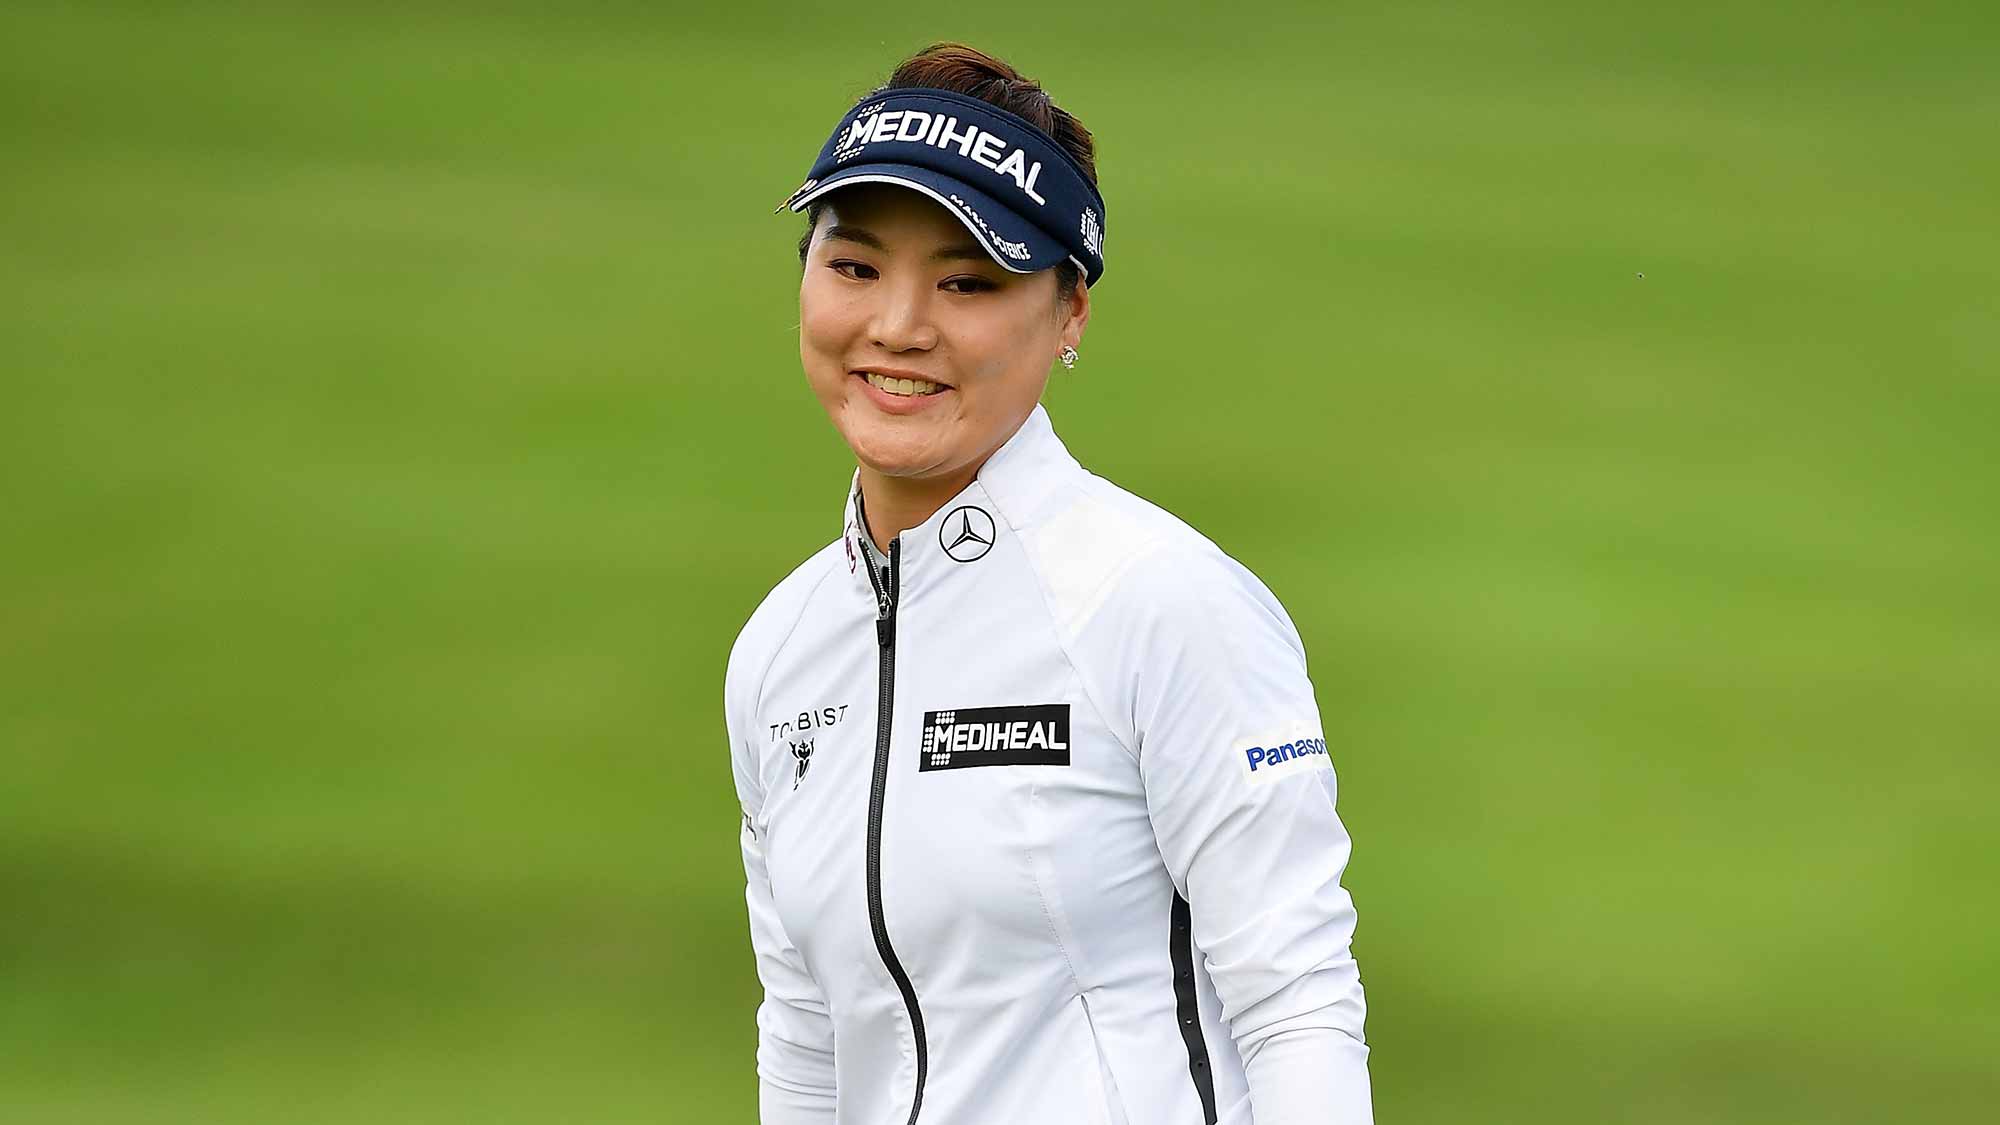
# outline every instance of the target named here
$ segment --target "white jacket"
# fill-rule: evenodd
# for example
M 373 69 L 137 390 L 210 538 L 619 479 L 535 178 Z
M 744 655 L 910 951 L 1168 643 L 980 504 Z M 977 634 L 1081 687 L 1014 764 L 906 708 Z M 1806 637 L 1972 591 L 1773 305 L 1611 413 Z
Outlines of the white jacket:
M 844 534 L 779 583 L 746 624 L 730 656 L 725 691 L 756 965 L 764 988 L 757 1055 L 764 1125 L 1252 1125 L 1355 1125 L 1371 1121 L 1361 985 L 1350 947 L 1355 911 L 1339 880 L 1351 846 L 1335 810 L 1335 783 L 1298 633 L 1258 578 L 1172 515 L 1080 468 L 1038 407 L 960 495 L 877 556 L 850 490 Z

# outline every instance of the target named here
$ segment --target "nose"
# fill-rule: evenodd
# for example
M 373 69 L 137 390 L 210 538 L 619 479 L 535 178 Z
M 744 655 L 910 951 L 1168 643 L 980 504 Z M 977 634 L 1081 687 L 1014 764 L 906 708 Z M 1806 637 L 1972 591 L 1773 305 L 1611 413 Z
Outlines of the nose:
M 876 345 L 892 352 L 926 351 L 935 347 L 938 341 L 938 330 L 933 318 L 929 287 L 916 278 L 906 282 L 892 282 L 885 278 L 874 287 L 877 297 L 869 326 L 872 340 Z

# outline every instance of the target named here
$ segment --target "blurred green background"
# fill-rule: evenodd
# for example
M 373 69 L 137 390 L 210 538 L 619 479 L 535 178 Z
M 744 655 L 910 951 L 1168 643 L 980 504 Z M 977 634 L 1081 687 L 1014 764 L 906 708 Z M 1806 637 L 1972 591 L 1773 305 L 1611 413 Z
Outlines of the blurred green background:
M 1742 4 L 996 5 L 80 4 L 12 1 L 0 18 L 0 1122 L 751 1122 L 753 975 L 719 700 L 727 645 L 766 589 L 837 530 L 849 462 L 797 373 L 795 216 L 771 216 L 849 101 L 929 40 L 961 37 L 1015 60 L 1098 133 L 1112 263 L 1076 373 L 1057 377 L 1049 409 L 1084 463 L 1181 514 L 1263 575 L 1308 642 L 1350 821 L 1379 1118 L 1386 1123 L 1985 1121 L 1997 1103 L 2000 735 L 2000 76 L 1993 5 Z

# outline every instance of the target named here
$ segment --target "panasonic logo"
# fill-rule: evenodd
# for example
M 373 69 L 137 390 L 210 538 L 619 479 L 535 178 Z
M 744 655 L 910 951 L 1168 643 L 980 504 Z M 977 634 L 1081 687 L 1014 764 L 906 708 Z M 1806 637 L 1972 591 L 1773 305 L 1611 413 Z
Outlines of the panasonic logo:
M 1330 768 L 1329 750 L 1325 739 L 1316 733 L 1299 736 L 1293 733 L 1291 737 L 1261 739 L 1238 747 L 1237 757 L 1246 780 L 1253 784 L 1260 784 L 1294 774 Z M 1306 724 L 1299 724 L 1286 728 L 1288 733 L 1312 728 Z
M 1325 755 L 1327 751 L 1325 741 L 1319 737 L 1280 744 L 1274 747 L 1251 746 L 1244 750 L 1250 772 L 1255 773 L 1260 767 L 1279 764 L 1306 755 Z

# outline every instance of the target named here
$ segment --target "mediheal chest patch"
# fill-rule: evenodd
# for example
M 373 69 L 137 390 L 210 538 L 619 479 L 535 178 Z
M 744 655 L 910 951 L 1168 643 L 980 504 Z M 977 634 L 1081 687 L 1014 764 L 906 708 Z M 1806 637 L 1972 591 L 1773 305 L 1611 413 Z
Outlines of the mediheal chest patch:
M 992 766 L 1045 765 L 1066 766 L 1070 764 L 1070 704 L 1064 704 L 1033 705 L 952 709 L 925 712 L 919 772 Z

